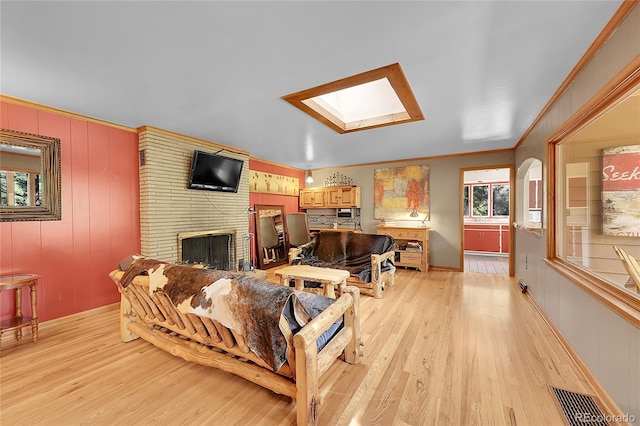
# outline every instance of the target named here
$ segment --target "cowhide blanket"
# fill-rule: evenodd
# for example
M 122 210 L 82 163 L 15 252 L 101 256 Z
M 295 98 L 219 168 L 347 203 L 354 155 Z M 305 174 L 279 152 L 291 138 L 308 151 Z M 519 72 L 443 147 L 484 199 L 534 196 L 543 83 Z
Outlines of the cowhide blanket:
M 300 256 L 292 261 L 292 265 L 301 264 L 313 266 L 340 269 L 348 271 L 350 275 L 358 278 L 364 283 L 372 283 L 372 273 L 371 254 L 384 254 L 393 249 L 395 242 L 393 238 L 387 235 L 358 233 L 352 232 L 323 231 L 311 242 L 304 248 Z M 395 269 L 392 261 L 386 259 L 381 266 L 383 271 Z
M 165 293 L 181 313 L 197 315 L 215 320 L 245 337 L 247 345 L 251 351 L 277 372 L 286 361 L 287 341 L 279 327 L 280 317 L 284 315 L 294 333 L 325 309 L 336 300 L 313 294 L 297 291 L 288 287 L 275 284 L 239 273 L 225 271 L 202 269 L 172 264 L 152 259 L 138 257 L 126 269 L 121 281 L 122 288 L 126 288 L 136 275 L 149 274 L 149 294 L 160 291 Z

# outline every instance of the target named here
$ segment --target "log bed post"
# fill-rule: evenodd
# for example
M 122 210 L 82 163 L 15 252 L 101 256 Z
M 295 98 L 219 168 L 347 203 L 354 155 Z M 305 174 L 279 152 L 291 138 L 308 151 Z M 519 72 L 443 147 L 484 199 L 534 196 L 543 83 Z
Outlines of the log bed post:
M 132 322 L 140 323 L 140 319 L 133 308 L 132 304 L 127 297 L 123 294 L 121 294 L 120 309 L 120 333 L 122 342 L 128 342 L 136 339 L 140 337 L 135 334 L 128 328 L 128 324 Z
M 344 312 L 344 322 L 346 327 L 351 327 L 352 331 L 352 338 L 345 348 L 344 357 L 345 355 L 345 362 L 353 364 L 357 364 L 360 362 L 362 342 L 360 336 L 360 326 L 359 317 L 360 313 L 359 306 L 359 288 L 352 286 L 346 286 L 343 291 L 343 292 L 351 294 L 354 303 Z

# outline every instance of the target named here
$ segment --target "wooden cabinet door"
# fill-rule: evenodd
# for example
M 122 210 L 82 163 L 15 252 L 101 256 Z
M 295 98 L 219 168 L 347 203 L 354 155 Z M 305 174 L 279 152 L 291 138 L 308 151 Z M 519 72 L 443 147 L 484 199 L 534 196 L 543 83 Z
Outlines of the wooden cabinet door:
M 326 201 L 326 207 L 333 208 L 360 208 L 360 198 L 359 187 L 329 187 L 325 189 Z
M 326 201 L 327 207 L 334 208 L 339 208 L 343 206 L 342 197 L 342 189 L 338 187 L 330 187 L 326 189 Z
M 301 191 L 300 189 L 299 200 L 299 204 L 301 208 L 309 208 L 313 206 L 313 191 L 312 191 L 308 189 L 302 189 Z
M 318 188 L 314 190 L 313 189 L 313 193 L 312 206 L 315 207 L 320 207 L 320 208 L 325 206 L 325 192 L 324 188 Z
M 483 236 L 482 241 L 483 250 L 482 251 L 498 253 L 500 252 L 500 235 L 499 226 L 488 228 L 482 231 Z
M 464 250 L 479 251 L 483 251 L 483 245 L 482 232 L 484 232 L 480 230 L 466 229 L 464 231 Z
M 341 191 L 341 197 L 342 207 L 355 208 L 360 208 L 360 187 L 344 187 Z
M 299 199 L 299 204 L 301 208 L 305 208 L 324 207 L 324 188 L 309 188 L 300 190 Z
M 502 225 L 502 234 L 500 231 L 500 225 L 465 225 L 464 232 L 464 250 L 477 251 L 483 252 L 508 253 L 509 230 L 508 226 Z

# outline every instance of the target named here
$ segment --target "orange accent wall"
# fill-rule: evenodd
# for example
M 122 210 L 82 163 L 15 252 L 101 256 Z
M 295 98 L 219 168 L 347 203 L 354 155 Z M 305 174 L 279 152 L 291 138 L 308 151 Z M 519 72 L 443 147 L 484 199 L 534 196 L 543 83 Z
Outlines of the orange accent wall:
M 113 303 L 119 301 L 119 294 L 115 285 L 108 276 L 122 258 L 140 251 L 140 225 L 138 161 L 138 133 L 37 108 L 0 101 L 0 122 L 1 128 L 61 138 L 62 194 L 62 221 L 0 222 L 0 275 L 34 273 L 42 275 L 38 288 L 38 314 L 41 322 Z M 0 319 L 11 317 L 15 309 L 12 290 L 0 293 Z M 31 312 L 26 291 L 23 298 L 24 312 Z
M 299 197 L 295 196 L 289 196 L 273 194 L 254 193 L 250 191 L 249 198 L 249 203 L 252 208 L 257 204 L 285 205 L 285 213 L 299 212 Z M 304 170 L 298 171 L 294 169 L 279 166 L 269 163 L 254 159 L 249 159 L 249 170 L 258 171 L 299 178 L 299 187 L 304 188 Z M 255 235 L 255 215 L 252 214 L 249 225 L 249 231 Z
M 250 192 L 249 202 L 251 207 L 257 204 L 265 204 L 284 205 L 286 213 L 299 212 L 299 197 L 273 194 L 254 193 Z M 300 171 L 286 167 L 279 166 L 269 163 L 254 159 L 249 159 L 249 169 L 253 171 L 258 171 L 292 177 L 297 177 L 299 180 L 299 187 L 304 189 L 304 170 Z

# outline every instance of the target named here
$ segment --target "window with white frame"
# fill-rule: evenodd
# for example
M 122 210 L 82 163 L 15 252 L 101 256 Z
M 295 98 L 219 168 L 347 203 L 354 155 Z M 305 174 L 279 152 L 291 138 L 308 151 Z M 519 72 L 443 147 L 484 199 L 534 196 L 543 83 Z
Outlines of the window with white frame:
M 499 217 L 501 218 L 509 217 L 510 209 L 510 193 L 509 184 L 505 182 L 489 183 L 465 184 L 463 189 L 464 193 L 464 217 L 480 218 Z

